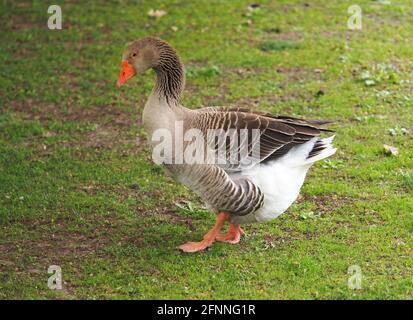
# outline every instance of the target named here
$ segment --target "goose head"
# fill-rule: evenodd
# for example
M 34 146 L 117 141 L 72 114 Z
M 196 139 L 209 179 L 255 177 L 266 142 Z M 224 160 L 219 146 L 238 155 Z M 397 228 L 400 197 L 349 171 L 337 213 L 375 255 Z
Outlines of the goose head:
M 160 51 L 163 41 L 159 39 L 151 37 L 141 39 L 137 40 L 129 44 L 123 52 L 122 57 L 121 69 L 117 83 L 119 87 L 126 83 L 127 79 L 128 80 L 137 74 L 144 74 L 146 70 L 152 68 L 156 68 L 159 62 L 160 56 Z
M 137 74 L 143 74 L 146 70 L 151 68 L 155 71 L 157 80 L 152 93 L 156 95 L 161 99 L 165 99 L 168 105 L 174 105 L 179 104 L 181 95 L 185 85 L 185 75 L 183 66 L 175 49 L 166 42 L 158 38 L 148 37 L 133 42 L 128 45 L 124 51 L 122 57 L 121 69 L 118 80 L 117 85 L 121 86 L 131 78 Z

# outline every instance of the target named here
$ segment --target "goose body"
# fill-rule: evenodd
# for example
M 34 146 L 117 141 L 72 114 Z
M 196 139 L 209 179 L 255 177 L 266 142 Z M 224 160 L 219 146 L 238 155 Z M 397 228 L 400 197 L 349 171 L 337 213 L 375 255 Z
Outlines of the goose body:
M 308 171 L 313 163 L 332 155 L 336 150 L 332 145 L 333 136 L 328 138 L 319 138 L 322 131 L 330 131 L 322 128 L 326 121 L 308 121 L 291 117 L 273 115 L 241 108 L 214 108 L 188 109 L 179 104 L 185 81 L 183 67 L 174 49 L 162 40 L 150 37 L 136 41 L 129 45 L 123 54 L 122 70 L 119 76 L 118 85 L 123 85 L 129 78 L 150 68 L 154 69 L 157 75 L 157 82 L 145 106 L 143 113 L 143 122 L 155 152 L 159 140 L 153 139 L 160 130 L 166 130 L 171 135 L 171 153 L 162 162 L 172 176 L 195 192 L 217 216 L 216 224 L 200 242 L 189 242 L 179 247 L 186 252 L 194 252 L 210 247 L 215 240 L 237 244 L 242 234 L 241 224 L 270 221 L 286 211 L 297 198 Z M 183 153 L 195 145 L 202 155 L 199 162 L 181 162 Z M 209 162 L 206 155 L 217 146 L 223 148 L 224 162 L 217 161 Z M 178 141 L 179 132 L 184 135 L 195 129 L 200 135 L 200 139 Z M 230 224 L 228 232 L 224 234 L 218 233 L 227 220 Z M 219 132 L 223 139 L 209 138 L 210 131 Z M 236 150 L 236 162 L 228 161 L 233 155 L 232 150 Z M 249 150 L 244 154 L 241 150 Z

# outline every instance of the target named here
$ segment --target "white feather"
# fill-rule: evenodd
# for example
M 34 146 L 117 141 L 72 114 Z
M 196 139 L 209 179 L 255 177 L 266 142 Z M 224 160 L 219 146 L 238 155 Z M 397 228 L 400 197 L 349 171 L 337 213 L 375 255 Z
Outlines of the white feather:
M 281 157 L 268 163 L 260 165 L 240 173 L 231 175 L 234 177 L 241 175 L 248 178 L 259 187 L 264 194 L 264 205 L 260 209 L 253 213 L 245 216 L 233 216 L 231 223 L 241 223 L 264 222 L 274 219 L 286 211 L 297 198 L 306 176 L 308 170 L 314 162 L 328 157 L 335 153 L 336 149 L 332 145 L 334 136 L 320 140 L 327 147 L 314 157 L 307 158 L 310 152 L 319 138 L 314 138 L 303 144 L 292 148 L 288 153 Z

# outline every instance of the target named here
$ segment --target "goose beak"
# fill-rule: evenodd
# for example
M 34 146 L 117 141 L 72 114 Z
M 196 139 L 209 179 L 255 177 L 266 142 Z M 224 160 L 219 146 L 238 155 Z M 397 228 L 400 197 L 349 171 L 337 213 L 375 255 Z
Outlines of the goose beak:
M 134 68 L 128 61 L 124 60 L 123 59 L 121 66 L 121 70 L 118 78 L 117 85 L 119 87 L 126 83 L 126 81 L 136 75 L 136 72 Z

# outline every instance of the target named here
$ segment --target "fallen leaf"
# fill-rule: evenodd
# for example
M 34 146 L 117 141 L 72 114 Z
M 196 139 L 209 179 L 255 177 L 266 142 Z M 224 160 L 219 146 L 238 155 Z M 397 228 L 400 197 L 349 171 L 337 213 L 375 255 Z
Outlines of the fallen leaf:
M 165 15 L 166 15 L 167 12 L 163 10 L 158 10 L 150 9 L 148 12 L 148 16 L 155 18 L 159 18 Z
M 386 154 L 396 156 L 400 153 L 399 152 L 398 148 L 385 144 L 383 144 L 384 149 Z

